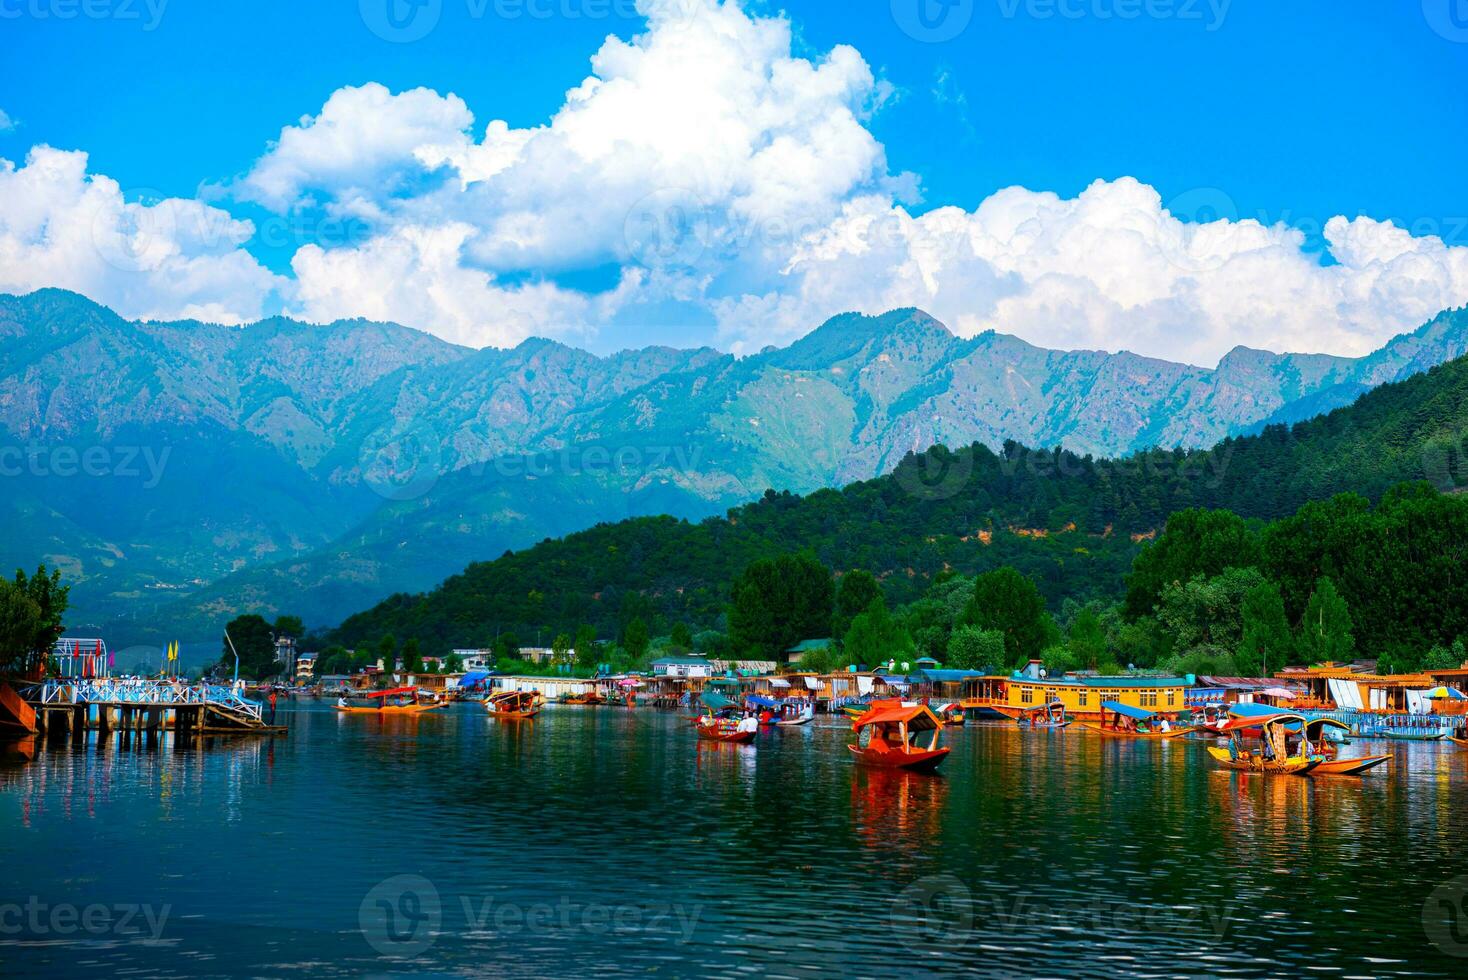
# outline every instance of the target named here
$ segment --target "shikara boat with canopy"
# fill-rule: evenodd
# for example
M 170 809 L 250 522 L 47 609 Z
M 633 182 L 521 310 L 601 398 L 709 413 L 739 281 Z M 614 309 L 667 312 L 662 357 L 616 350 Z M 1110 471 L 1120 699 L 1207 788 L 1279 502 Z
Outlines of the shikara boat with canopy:
M 1177 738 L 1193 731 L 1193 725 L 1176 725 L 1154 712 L 1115 701 L 1103 701 L 1101 705 L 1103 717 L 1101 722 L 1081 722 L 1082 727 L 1105 736 L 1126 738 L 1159 740 Z
M 446 703 L 437 701 L 423 702 L 418 699 L 418 689 L 414 687 L 401 687 L 387 690 L 370 692 L 360 696 L 339 698 L 335 707 L 338 712 L 350 714 L 418 714 L 443 708 Z
M 919 772 L 932 772 L 952 750 L 948 747 L 940 747 L 937 742 L 944 723 L 927 705 L 907 705 L 899 701 L 874 702 L 870 709 L 854 722 L 853 729 L 858 735 L 858 743 L 847 746 L 860 764 L 877 767 L 900 769 Z
M 736 719 L 738 704 L 714 692 L 706 692 L 699 696 L 705 709 L 704 713 L 693 720 L 699 738 L 711 741 L 732 744 L 748 744 L 754 742 L 759 727 L 741 728 L 740 719 Z
M 490 696 L 485 702 L 486 711 L 492 717 L 507 720 L 531 720 L 539 714 L 543 705 L 543 698 L 539 693 L 528 691 L 507 691 Z
M 1317 717 L 1298 723 L 1284 723 L 1287 755 L 1319 756 L 1321 760 L 1310 772 L 1310 776 L 1325 775 L 1360 775 L 1386 763 L 1391 759 L 1391 755 L 1383 754 L 1340 758 L 1328 735 L 1330 731 L 1349 732 L 1349 725 L 1328 717 Z M 1278 709 L 1267 705 L 1237 704 L 1230 709 L 1233 718 L 1260 718 L 1279 714 Z
M 1020 727 L 1037 730 L 1055 730 L 1062 729 L 1070 725 L 1071 721 L 1066 714 L 1064 703 L 1060 699 L 1025 710 L 1017 720 Z
M 1207 751 L 1224 769 L 1271 774 L 1307 775 L 1326 760 L 1321 754 L 1300 754 L 1296 745 L 1296 754 L 1292 755 L 1288 737 L 1290 727 L 1295 726 L 1297 732 L 1307 721 L 1303 716 L 1288 711 L 1265 715 L 1235 716 L 1221 728 L 1230 741 L 1227 748 L 1208 746 Z

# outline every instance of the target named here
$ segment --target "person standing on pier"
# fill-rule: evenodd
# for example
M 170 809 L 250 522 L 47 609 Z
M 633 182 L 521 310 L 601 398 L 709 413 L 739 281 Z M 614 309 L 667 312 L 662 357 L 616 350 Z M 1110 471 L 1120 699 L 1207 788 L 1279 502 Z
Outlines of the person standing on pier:
M 269 695 L 270 718 L 269 723 L 272 727 L 275 723 L 277 699 L 277 693 L 273 688 Z

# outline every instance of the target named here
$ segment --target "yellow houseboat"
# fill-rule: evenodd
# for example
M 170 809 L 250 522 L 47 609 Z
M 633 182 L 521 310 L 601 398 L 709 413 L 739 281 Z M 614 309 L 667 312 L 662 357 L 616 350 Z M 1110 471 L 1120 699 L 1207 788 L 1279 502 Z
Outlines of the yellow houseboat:
M 1103 702 L 1113 702 L 1171 719 L 1186 709 L 1186 691 L 1196 683 L 1194 677 L 1096 676 L 1068 676 L 1051 678 L 1038 676 L 1038 664 L 1033 664 L 1008 676 L 994 675 L 972 678 L 964 683 L 963 709 L 977 717 L 1018 719 L 1036 708 L 1060 702 L 1067 716 L 1078 721 L 1101 722 L 1106 717 Z

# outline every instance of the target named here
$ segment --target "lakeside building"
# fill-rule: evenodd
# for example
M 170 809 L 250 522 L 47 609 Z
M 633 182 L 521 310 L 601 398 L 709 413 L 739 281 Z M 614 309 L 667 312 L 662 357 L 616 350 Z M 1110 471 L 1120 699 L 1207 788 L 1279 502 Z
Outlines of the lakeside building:
M 707 678 L 713 675 L 718 669 L 706 657 L 698 655 L 676 655 L 661 657 L 652 661 L 650 667 L 654 677 Z
M 297 684 L 308 683 L 313 680 L 319 656 L 318 652 L 301 652 L 296 657 L 294 676 Z
M 458 658 L 464 672 L 493 670 L 495 666 L 495 657 L 493 649 L 476 648 L 474 649 L 454 649 L 451 655 Z
M 834 642 L 831 638 L 813 638 L 801 640 L 784 651 L 784 664 L 790 667 L 797 667 L 809 653 L 828 650 Z

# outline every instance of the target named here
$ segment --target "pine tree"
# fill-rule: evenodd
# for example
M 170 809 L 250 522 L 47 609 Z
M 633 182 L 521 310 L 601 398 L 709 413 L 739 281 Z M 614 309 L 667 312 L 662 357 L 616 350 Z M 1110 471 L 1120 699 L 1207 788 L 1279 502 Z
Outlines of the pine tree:
M 1278 585 L 1270 580 L 1256 585 L 1246 593 L 1242 606 L 1243 628 L 1240 644 L 1235 657 L 1238 668 L 1242 673 L 1252 676 L 1269 676 L 1270 671 L 1293 663 L 1297 656 L 1295 639 L 1288 625 L 1282 596 Z
M 1342 662 L 1350 660 L 1356 651 L 1352 630 L 1352 623 L 1346 600 L 1339 594 L 1330 576 L 1319 578 L 1305 610 L 1300 629 L 1300 649 L 1311 664 L 1329 661 Z

